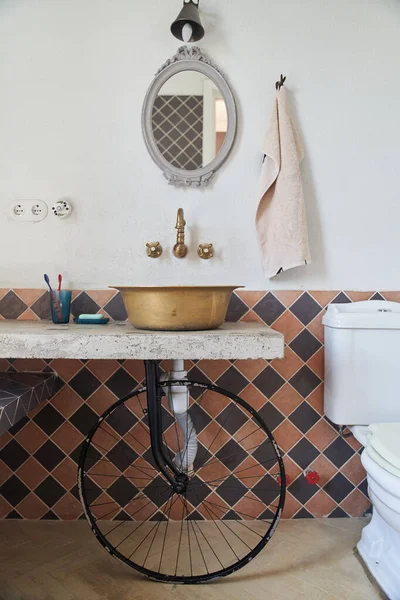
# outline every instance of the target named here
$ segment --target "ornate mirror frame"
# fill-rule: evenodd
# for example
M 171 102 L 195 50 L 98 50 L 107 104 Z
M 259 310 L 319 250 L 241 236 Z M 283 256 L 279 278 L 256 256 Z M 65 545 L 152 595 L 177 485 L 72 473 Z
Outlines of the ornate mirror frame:
M 204 187 L 208 185 L 214 174 L 226 160 L 232 148 L 236 136 L 237 116 L 235 101 L 232 92 L 221 71 L 211 63 L 198 47 L 190 47 L 182 46 L 174 56 L 165 62 L 157 72 L 147 92 L 142 109 L 142 129 L 145 142 L 150 155 L 155 163 L 162 171 L 169 184 L 179 187 Z M 176 74 L 187 70 L 192 70 L 200 72 L 210 78 L 219 89 L 225 102 L 228 120 L 228 126 L 224 141 L 216 157 L 204 167 L 191 171 L 178 168 L 171 165 L 163 156 L 159 150 L 153 135 L 152 124 L 153 106 L 158 93 L 166 81 Z

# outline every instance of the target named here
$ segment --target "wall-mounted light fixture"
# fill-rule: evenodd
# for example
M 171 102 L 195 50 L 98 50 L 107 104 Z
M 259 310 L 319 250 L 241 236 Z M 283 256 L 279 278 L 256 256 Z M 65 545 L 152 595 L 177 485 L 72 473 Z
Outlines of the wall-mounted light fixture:
M 171 29 L 172 34 L 178 39 L 185 42 L 196 42 L 204 36 L 205 32 L 200 20 L 199 9 L 199 0 L 183 0 L 183 7 L 178 16 L 172 24 Z

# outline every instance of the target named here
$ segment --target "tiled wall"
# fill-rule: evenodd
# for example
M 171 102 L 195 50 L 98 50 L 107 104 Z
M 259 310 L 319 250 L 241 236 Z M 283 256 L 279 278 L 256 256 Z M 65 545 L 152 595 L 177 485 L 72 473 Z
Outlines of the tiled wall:
M 374 299 L 400 300 L 400 292 L 276 291 L 272 292 L 242 291 L 233 296 L 227 319 L 266 323 L 285 335 L 286 347 L 284 360 L 187 361 L 191 379 L 207 379 L 240 395 L 260 412 L 276 438 L 284 454 L 284 461 L 290 480 L 284 514 L 285 518 L 361 516 L 369 507 L 365 474 L 360 461 L 360 446 L 353 437 L 342 439 L 336 430 L 323 416 L 323 336 L 322 317 L 327 303 Z M 10 360 L 0 360 L 0 371 L 55 371 L 59 374 L 58 390 L 52 400 L 38 407 L 0 439 L 0 517 L 38 519 L 77 519 L 83 514 L 77 495 L 76 478 L 77 461 L 81 442 L 92 423 L 108 406 L 143 380 L 143 366 L 140 361 L 88 360 Z M 41 319 L 49 316 L 47 291 L 39 290 L 0 290 L 0 319 Z M 126 317 L 120 296 L 112 291 L 74 292 L 73 313 L 101 312 L 119 320 Z M 317 485 L 310 485 L 304 477 L 305 469 L 317 470 L 320 479 Z

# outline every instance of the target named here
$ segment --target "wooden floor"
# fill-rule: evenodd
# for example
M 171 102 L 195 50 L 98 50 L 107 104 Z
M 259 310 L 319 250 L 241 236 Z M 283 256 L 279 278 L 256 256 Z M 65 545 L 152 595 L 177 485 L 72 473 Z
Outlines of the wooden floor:
M 274 536 L 262 553 L 247 566 L 233 575 L 214 583 L 198 586 L 165 585 L 148 581 L 132 570 L 111 558 L 94 538 L 85 522 L 56 522 L 0 521 L 0 600 L 220 600 L 303 600 L 361 600 L 378 599 L 383 597 L 369 580 L 354 553 L 354 549 L 365 521 L 361 519 L 339 519 L 282 521 Z

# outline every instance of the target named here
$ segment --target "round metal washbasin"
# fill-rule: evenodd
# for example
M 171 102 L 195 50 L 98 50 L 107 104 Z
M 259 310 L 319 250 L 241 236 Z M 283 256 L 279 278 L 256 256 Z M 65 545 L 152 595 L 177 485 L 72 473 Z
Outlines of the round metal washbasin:
M 175 286 L 153 287 L 110 286 L 120 291 L 127 311 L 130 323 L 139 329 L 174 331 L 191 330 L 203 330 L 216 329 L 224 322 L 232 293 L 236 288 L 244 286 Z

